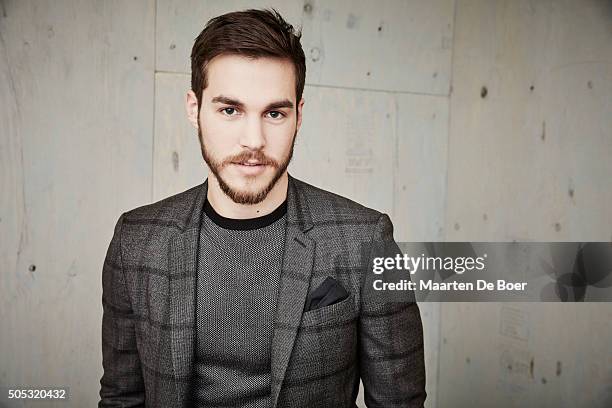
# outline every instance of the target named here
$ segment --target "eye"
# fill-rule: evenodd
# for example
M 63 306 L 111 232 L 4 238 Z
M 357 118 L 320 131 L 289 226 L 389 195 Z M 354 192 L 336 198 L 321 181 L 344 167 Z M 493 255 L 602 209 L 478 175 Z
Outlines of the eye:
M 279 119 L 284 117 L 285 116 L 282 112 L 278 111 L 270 111 L 268 113 L 272 119 Z
M 237 110 L 235 108 L 231 107 L 225 107 L 227 108 L 222 108 L 220 111 L 227 116 L 236 116 L 233 114 L 237 112 Z

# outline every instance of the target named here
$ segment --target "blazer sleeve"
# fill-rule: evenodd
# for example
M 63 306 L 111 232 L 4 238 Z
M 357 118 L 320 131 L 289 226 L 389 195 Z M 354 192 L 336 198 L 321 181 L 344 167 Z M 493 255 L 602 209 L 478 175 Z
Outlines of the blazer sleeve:
M 418 306 L 415 301 L 395 302 L 377 302 L 363 301 L 359 327 L 359 349 L 361 377 L 364 387 L 364 400 L 368 408 L 376 408 L 423 407 L 426 396 L 425 385 L 425 372 L 422 323 Z M 378 219 L 372 239 L 373 243 L 384 243 L 392 248 L 392 252 L 402 253 L 393 238 L 393 226 L 388 215 L 382 214 Z
M 103 266 L 102 273 L 103 292 L 102 297 L 103 314 L 102 323 L 102 339 L 103 375 L 100 381 L 101 386 L 98 407 L 144 407 L 145 400 L 144 385 L 140 360 L 136 344 L 135 327 L 135 316 L 133 312 L 126 283 L 122 259 L 121 238 L 123 220 L 125 214 L 122 214 L 116 224 Z

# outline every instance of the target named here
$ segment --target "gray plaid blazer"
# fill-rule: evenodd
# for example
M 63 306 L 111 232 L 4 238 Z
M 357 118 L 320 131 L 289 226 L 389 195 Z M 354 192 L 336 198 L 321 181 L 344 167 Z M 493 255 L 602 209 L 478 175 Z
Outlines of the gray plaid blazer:
M 271 407 L 354 407 L 361 377 L 367 407 L 422 407 L 426 396 L 422 328 L 418 306 L 415 302 L 395 303 L 364 302 L 361 293 L 364 270 L 361 266 L 359 243 L 373 241 L 393 241 L 393 226 L 388 216 L 289 176 L 286 238 L 271 353 Z M 207 192 L 206 181 L 200 185 L 155 203 L 123 213 L 116 224 L 103 267 L 103 296 L 102 347 L 104 372 L 102 376 L 99 407 L 191 407 L 191 377 L 194 358 L 196 268 L 200 219 Z M 335 278 L 350 294 L 348 298 L 332 305 L 304 312 L 306 297 L 328 276 Z

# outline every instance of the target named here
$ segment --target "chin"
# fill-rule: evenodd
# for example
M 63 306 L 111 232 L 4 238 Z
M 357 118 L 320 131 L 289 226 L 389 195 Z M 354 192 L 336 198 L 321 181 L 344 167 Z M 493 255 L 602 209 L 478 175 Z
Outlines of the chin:
M 230 183 L 229 186 L 234 190 L 238 192 L 250 194 L 256 194 L 265 189 L 268 185 L 272 179 L 271 177 L 264 177 L 263 175 L 247 180 L 240 180 L 234 183 Z
M 274 177 L 274 170 L 268 167 L 264 171 L 259 174 L 253 175 L 243 174 L 238 171 L 227 172 L 226 174 L 221 173 L 225 181 L 231 186 L 240 187 L 244 189 L 249 189 L 253 187 L 259 187 L 263 188 L 271 182 Z
M 223 179 L 229 187 L 236 192 L 252 194 L 257 193 L 265 189 L 273 179 L 273 176 L 269 174 L 263 174 L 251 177 L 247 176 L 236 176 L 225 178 Z

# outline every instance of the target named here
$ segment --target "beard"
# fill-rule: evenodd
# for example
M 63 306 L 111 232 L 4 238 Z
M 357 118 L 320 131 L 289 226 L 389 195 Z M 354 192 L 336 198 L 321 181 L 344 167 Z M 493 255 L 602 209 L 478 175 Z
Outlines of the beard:
M 297 128 L 294 134 L 289 153 L 280 162 L 266 156 L 261 150 L 251 151 L 245 151 L 237 155 L 230 156 L 222 160 L 216 158 L 206 149 L 201 130 L 201 126 L 198 126 L 198 135 L 202 156 L 208 167 L 215 176 L 222 191 L 227 196 L 234 202 L 238 204 L 245 204 L 250 205 L 257 204 L 263 201 L 274 187 L 278 181 L 285 172 L 292 158 L 297 132 Z M 263 187 L 254 191 L 242 190 L 232 187 L 220 174 L 222 169 L 235 163 L 245 162 L 249 160 L 256 160 L 261 164 L 270 166 L 275 170 L 272 179 Z M 246 176 L 249 181 L 255 182 L 258 176 Z

